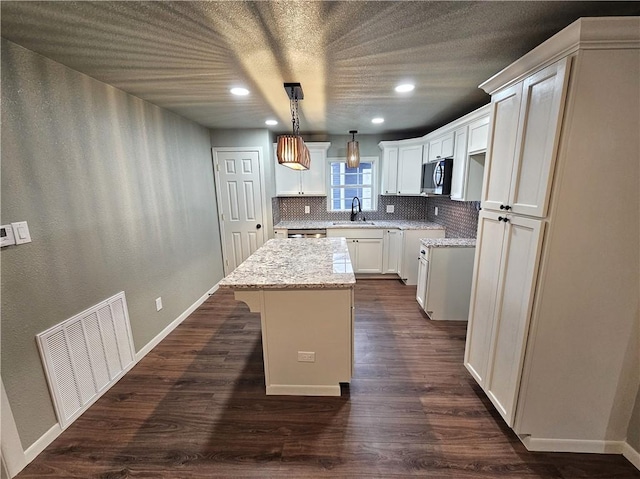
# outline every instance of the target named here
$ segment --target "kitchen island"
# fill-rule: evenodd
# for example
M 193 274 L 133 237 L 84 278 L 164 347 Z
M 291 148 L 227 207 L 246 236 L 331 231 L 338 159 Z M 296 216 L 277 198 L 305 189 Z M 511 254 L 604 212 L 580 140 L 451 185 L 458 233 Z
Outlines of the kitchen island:
M 340 383 L 350 382 L 353 365 L 354 276 L 345 238 L 323 238 L 319 239 L 271 239 L 219 283 L 220 287 L 234 289 L 235 299 L 246 303 L 251 311 L 260 313 L 266 389 L 266 395 L 297 395 L 340 396 Z

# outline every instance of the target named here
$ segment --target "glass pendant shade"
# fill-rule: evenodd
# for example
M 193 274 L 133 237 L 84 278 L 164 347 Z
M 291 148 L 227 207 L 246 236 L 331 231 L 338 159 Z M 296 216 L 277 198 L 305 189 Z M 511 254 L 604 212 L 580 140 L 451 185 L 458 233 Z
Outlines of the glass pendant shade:
M 296 135 L 282 135 L 278 137 L 276 153 L 277 152 L 278 164 L 297 170 L 307 170 L 310 166 L 310 157 L 308 149 L 301 136 Z
M 347 142 L 347 157 L 346 162 L 348 168 L 354 168 L 358 167 L 360 163 L 359 142 L 355 140 L 355 134 L 358 131 L 349 131 L 352 135 L 352 140 Z

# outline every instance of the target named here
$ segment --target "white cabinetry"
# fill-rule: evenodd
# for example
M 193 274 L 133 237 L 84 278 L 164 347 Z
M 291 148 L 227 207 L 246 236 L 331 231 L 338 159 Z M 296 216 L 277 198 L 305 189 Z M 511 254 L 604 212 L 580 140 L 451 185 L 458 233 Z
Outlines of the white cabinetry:
M 480 219 L 464 364 L 528 449 L 604 453 L 611 444 L 624 442 L 628 429 L 639 425 L 629 423 L 640 377 L 640 348 L 637 337 L 640 278 L 637 271 L 640 253 L 640 142 L 634 141 L 640 128 L 640 34 L 638 17 L 582 18 L 480 86 L 493 97 L 482 207 Z
M 397 192 L 398 158 L 398 147 L 389 145 L 390 146 L 381 146 L 382 152 L 382 163 L 381 192 L 385 195 L 395 195 Z
M 422 150 L 423 146 L 421 141 L 413 140 L 400 140 L 402 141 L 380 142 L 379 146 L 382 150 L 382 166 L 381 189 L 382 194 L 409 195 L 419 195 L 421 192 Z
M 535 283 L 538 266 L 543 229 L 543 224 L 541 220 L 509 215 L 485 210 L 480 213 L 475 271 L 476 280 L 471 298 L 470 316 L 473 320 L 469 326 L 465 364 L 474 377 L 483 388 L 507 423 L 512 427 L 515 410 L 515 402 L 518 389 Z
M 430 162 L 445 158 L 449 158 L 453 157 L 454 151 L 454 135 L 453 130 L 428 141 L 428 161 Z
M 418 277 L 418 269 L 420 241 L 423 238 L 444 238 L 445 233 L 444 229 L 403 230 L 402 262 L 399 270 L 399 274 L 404 283 L 408 285 L 416 285 Z
M 399 273 L 399 269 L 401 264 L 403 243 L 402 245 L 403 231 L 398 229 L 388 229 L 384 230 L 383 247 L 383 273 L 388 274 Z
M 288 236 L 288 230 L 285 228 L 275 228 L 274 231 L 274 238 L 279 239 L 286 239 Z
M 489 147 L 490 165 L 485 171 L 485 188 L 483 196 L 483 208 L 500 209 L 538 217 L 545 217 L 550 190 L 555 154 L 558 142 L 565 94 L 568 81 L 568 58 L 565 58 L 498 93 L 492 97 L 493 130 Z
M 382 273 L 383 263 L 383 230 L 379 229 L 361 228 L 357 229 L 327 229 L 327 237 L 342 237 L 346 238 L 354 273 Z
M 462 200 L 465 198 L 465 183 L 468 163 L 467 160 L 467 137 L 468 127 L 466 126 L 455 131 L 455 142 L 451 189 L 450 195 L 451 199 Z
M 311 161 L 311 166 L 309 170 L 299 171 L 278 164 L 276 159 L 275 171 L 276 191 L 277 196 L 298 196 L 302 195 L 315 196 L 326 196 L 326 156 L 330 143 L 326 142 L 307 142 L 306 144 L 309 150 Z M 275 145 L 274 147 L 274 159 L 275 157 Z
M 489 116 L 487 110 L 487 115 L 470 123 L 468 128 L 469 132 L 469 137 L 467 150 L 468 154 L 474 154 L 485 151 L 487 147 L 489 128 Z

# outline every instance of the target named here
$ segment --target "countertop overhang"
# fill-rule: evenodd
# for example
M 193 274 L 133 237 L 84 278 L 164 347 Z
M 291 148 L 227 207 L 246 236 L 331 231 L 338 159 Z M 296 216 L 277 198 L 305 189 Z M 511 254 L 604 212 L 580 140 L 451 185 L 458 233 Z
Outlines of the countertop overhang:
M 352 288 L 356 283 L 345 238 L 315 238 L 297 239 L 270 239 L 219 283 L 219 286 L 235 289 L 307 289 Z

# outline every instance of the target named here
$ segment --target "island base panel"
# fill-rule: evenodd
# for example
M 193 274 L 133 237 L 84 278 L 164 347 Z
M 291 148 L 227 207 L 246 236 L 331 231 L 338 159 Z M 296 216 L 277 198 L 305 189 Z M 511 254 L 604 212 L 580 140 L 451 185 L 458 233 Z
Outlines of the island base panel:
M 235 291 L 235 298 L 248 304 L 252 312 L 261 312 L 261 323 L 266 389 L 268 395 L 340 396 L 340 383 L 347 383 L 351 381 L 353 352 L 353 289 L 303 289 Z M 314 362 L 299 361 L 299 352 L 314 353 Z

